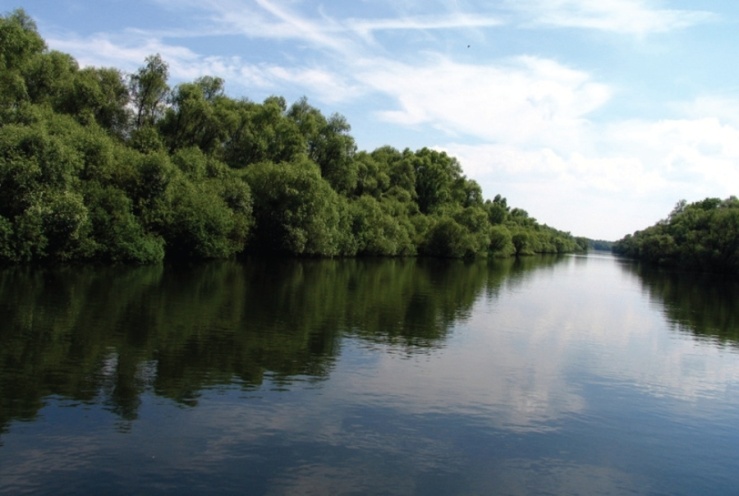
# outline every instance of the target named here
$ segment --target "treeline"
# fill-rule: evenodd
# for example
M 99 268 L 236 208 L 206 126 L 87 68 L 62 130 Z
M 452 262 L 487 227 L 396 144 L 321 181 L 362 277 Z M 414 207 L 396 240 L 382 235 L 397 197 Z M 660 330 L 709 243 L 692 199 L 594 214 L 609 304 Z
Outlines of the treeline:
M 272 253 L 321 256 L 354 256 L 358 255 L 464 257 L 568 252 L 587 249 L 587 241 L 538 223 L 522 209 L 509 207 L 501 195 L 485 201 L 478 183 L 464 176 L 459 162 L 448 154 L 424 148 L 416 151 L 382 147 L 370 152 L 358 150 L 346 119 L 337 113 L 327 117 L 304 98 L 290 105 L 281 97 L 270 97 L 261 103 L 227 97 L 222 79 L 208 76 L 170 88 L 167 63 L 157 54 L 147 58 L 143 67 L 128 76 L 115 68 L 80 67 L 72 56 L 48 49 L 34 23 L 21 9 L 0 18 L 0 261 L 6 263 L 83 261 L 152 263 L 165 259 L 224 258 L 243 253 Z
M 678 202 L 668 217 L 652 226 L 625 237 L 614 244 L 613 249 L 615 253 L 645 261 L 654 264 L 701 271 L 722 273 L 732 275 L 739 275 L 739 201 L 734 195 L 724 200 L 717 198 L 709 198 L 689 204 L 684 200 Z
M 613 241 L 588 239 L 588 245 L 590 249 L 601 251 L 612 251 L 613 246 L 614 242 Z

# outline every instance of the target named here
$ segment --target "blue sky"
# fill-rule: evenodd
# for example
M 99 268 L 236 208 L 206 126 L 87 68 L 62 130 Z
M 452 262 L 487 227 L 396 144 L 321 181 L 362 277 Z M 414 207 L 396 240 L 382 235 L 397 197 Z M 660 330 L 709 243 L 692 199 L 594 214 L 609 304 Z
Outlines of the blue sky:
M 479 182 L 487 199 L 500 194 L 541 222 L 577 235 L 614 240 L 666 217 L 678 199 L 694 201 L 710 196 L 724 197 L 739 194 L 739 6 L 735 0 L 497 0 L 89 0 L 0 0 L 3 13 L 22 6 L 35 20 L 50 48 L 72 54 L 82 65 L 111 66 L 133 73 L 148 55 L 159 53 L 169 63 L 172 85 L 206 75 L 223 77 L 229 95 L 260 102 L 270 95 L 284 96 L 290 104 L 304 95 L 326 115 L 337 112 L 347 117 L 360 150 L 384 146 L 443 149 L 459 159 L 467 176 Z

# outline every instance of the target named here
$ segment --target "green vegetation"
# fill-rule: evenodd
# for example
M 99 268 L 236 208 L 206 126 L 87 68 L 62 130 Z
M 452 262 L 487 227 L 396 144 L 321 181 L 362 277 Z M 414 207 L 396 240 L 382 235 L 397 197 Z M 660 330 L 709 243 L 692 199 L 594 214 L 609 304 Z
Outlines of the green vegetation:
M 326 117 L 304 98 L 289 106 L 282 97 L 270 97 L 261 103 L 227 97 L 222 79 L 207 76 L 170 88 L 167 63 L 158 55 L 149 56 L 139 70 L 129 76 L 114 68 L 81 68 L 72 56 L 48 49 L 32 21 L 21 9 L 0 18 L 0 263 L 57 262 L 151 263 L 169 259 L 226 258 L 245 253 L 272 253 L 315 256 L 426 256 L 460 258 L 570 252 L 587 249 L 587 241 L 538 223 L 522 209 L 509 207 L 501 196 L 485 201 L 478 183 L 465 177 L 457 160 L 446 153 L 425 148 L 415 151 L 382 147 L 371 152 L 358 150 L 345 118 L 337 114 Z
M 588 239 L 588 245 L 590 249 L 601 251 L 612 251 L 614 243 L 613 241 Z
M 710 198 L 690 204 L 683 200 L 679 202 L 667 218 L 648 228 L 625 237 L 614 244 L 613 249 L 615 253 L 634 258 L 653 264 L 701 271 L 722 273 L 735 276 L 739 275 L 739 200 L 733 196 L 724 200 L 717 198 Z

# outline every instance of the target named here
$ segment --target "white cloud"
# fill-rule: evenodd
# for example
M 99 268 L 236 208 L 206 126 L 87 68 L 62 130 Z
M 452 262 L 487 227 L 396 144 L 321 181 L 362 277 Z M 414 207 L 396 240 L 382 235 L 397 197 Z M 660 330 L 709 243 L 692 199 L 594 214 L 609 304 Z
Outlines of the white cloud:
M 555 227 L 594 238 L 615 239 L 649 225 L 666 216 L 678 200 L 696 201 L 709 196 L 725 198 L 735 193 L 739 180 L 739 127 L 721 123 L 716 117 L 652 121 L 625 121 L 609 124 L 592 124 L 594 129 L 585 129 L 592 151 L 558 149 L 524 143 L 488 144 L 473 145 L 456 143 L 442 144 L 438 146 L 459 159 L 467 175 L 479 181 L 487 198 L 499 193 L 509 198 L 509 204 L 526 208 L 532 216 Z M 608 215 L 611 220 L 602 222 L 604 215 Z M 619 215 L 609 215 L 616 210 Z
M 614 240 L 663 218 L 678 198 L 670 198 L 661 203 L 661 195 L 667 186 L 665 180 L 655 171 L 648 169 L 638 156 L 631 156 L 627 153 L 613 156 L 585 155 L 576 151 L 559 152 L 549 148 L 526 149 L 518 146 L 484 144 L 480 145 L 449 144 L 438 147 L 459 159 L 467 176 L 473 178 L 481 185 L 485 197 L 490 198 L 497 194 L 507 197 L 509 205 L 527 210 L 529 214 L 541 222 L 571 233 L 598 239 Z M 619 215 L 610 215 L 617 211 Z
M 705 94 L 697 96 L 692 100 L 687 102 L 680 102 L 672 104 L 672 108 L 682 116 L 693 119 L 700 119 L 709 116 L 730 124 L 739 128 L 739 99 L 728 96 Z
M 586 73 L 568 68 L 553 61 L 531 57 L 518 57 L 493 65 L 475 65 L 458 63 L 446 58 L 435 56 L 421 64 L 413 66 L 386 60 L 377 60 L 357 69 L 359 80 L 374 90 L 387 94 L 397 100 L 399 108 L 377 112 L 382 120 L 402 125 L 429 125 L 453 135 L 466 135 L 495 142 L 558 147 L 572 147 L 579 143 L 583 129 L 587 128 L 586 115 L 607 103 L 611 92 L 607 86 L 593 81 Z
M 631 153 L 649 162 L 674 189 L 690 189 L 696 194 L 715 196 L 720 195 L 728 196 L 739 182 L 739 169 L 735 166 L 739 159 L 739 128 L 729 124 L 722 124 L 717 118 L 695 118 L 652 121 L 626 121 L 608 126 L 606 138 L 611 142 L 612 149 L 620 149 L 624 153 Z

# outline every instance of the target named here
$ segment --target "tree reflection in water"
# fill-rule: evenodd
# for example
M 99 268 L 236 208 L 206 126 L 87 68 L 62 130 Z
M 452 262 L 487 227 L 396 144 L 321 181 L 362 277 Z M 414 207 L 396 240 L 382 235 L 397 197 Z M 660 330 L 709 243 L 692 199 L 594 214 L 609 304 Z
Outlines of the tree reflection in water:
M 150 391 L 185 405 L 195 406 L 202 389 L 238 382 L 244 389 L 260 388 L 266 377 L 278 387 L 288 387 L 293 380 L 320 381 L 327 377 L 340 351 L 342 336 L 355 336 L 369 342 L 389 344 L 411 354 L 442 346 L 453 323 L 465 319 L 481 290 L 493 298 L 504 280 L 515 285 L 517 274 L 556 262 L 557 257 L 533 257 L 523 260 L 504 260 L 473 262 L 406 259 L 317 260 L 254 259 L 243 262 L 216 262 L 186 267 L 153 266 L 132 268 L 121 267 L 9 268 L 0 272 L 0 314 L 6 316 L 0 324 L 0 428 L 5 428 L 12 419 L 33 419 L 48 397 L 55 396 L 78 402 L 102 403 L 126 421 L 136 420 L 143 392 Z

